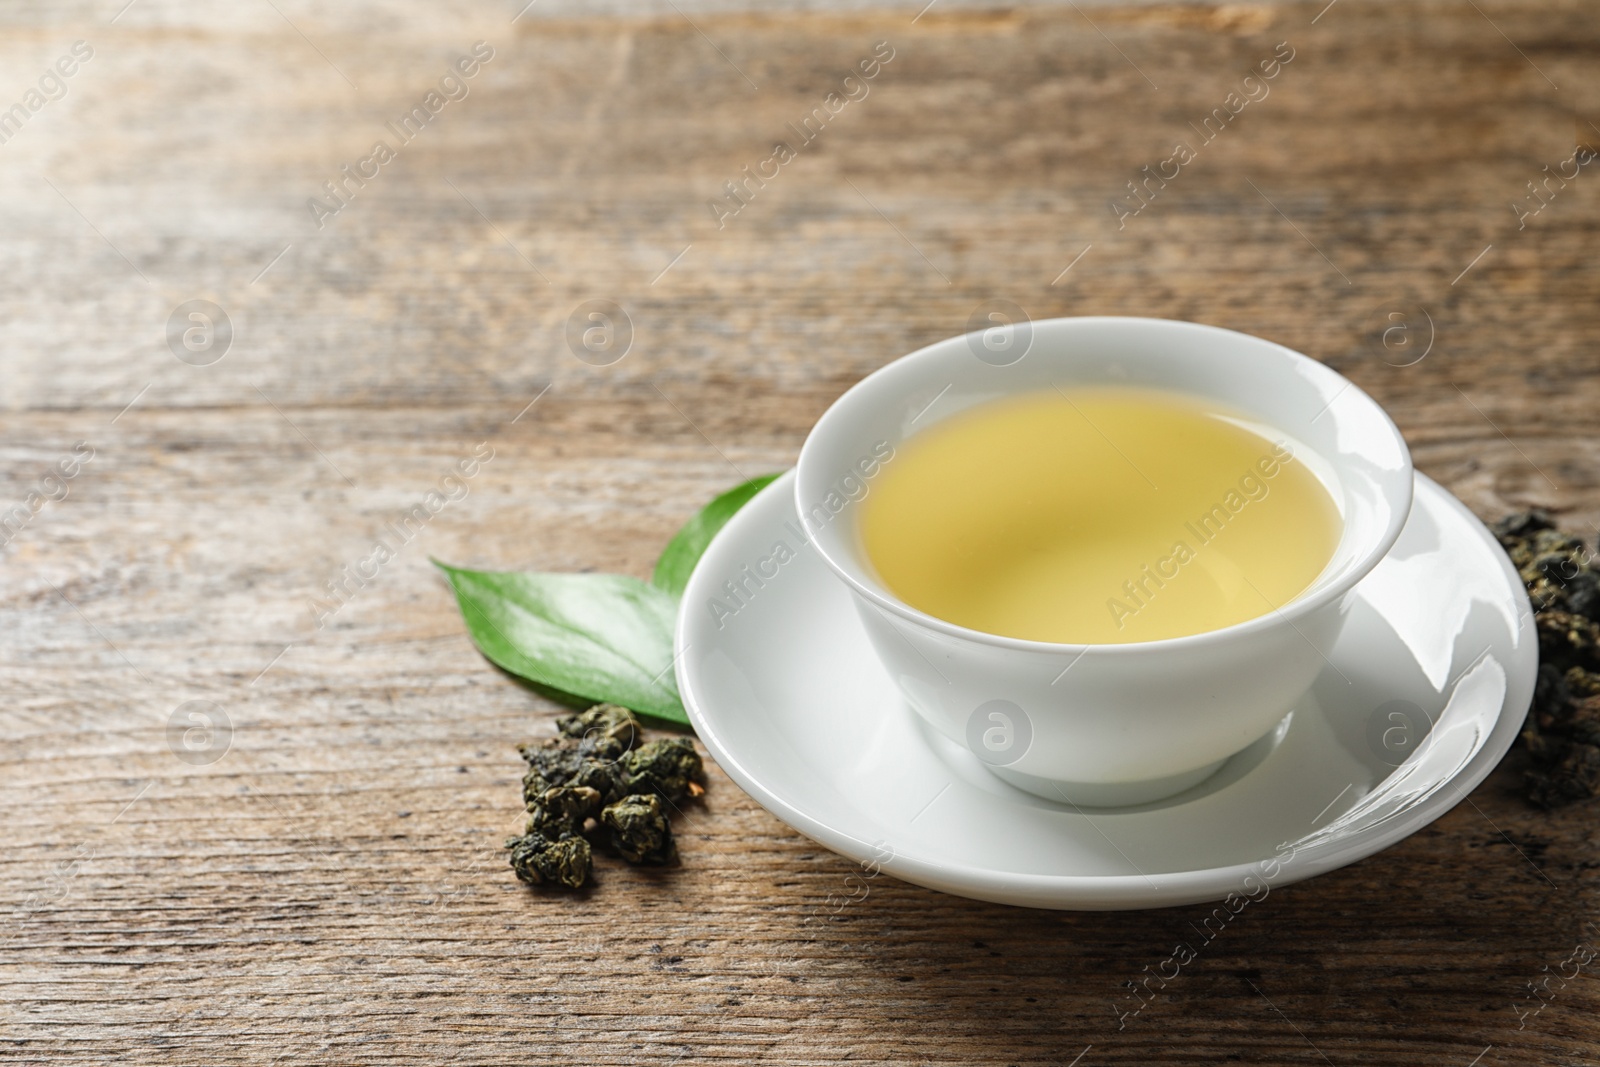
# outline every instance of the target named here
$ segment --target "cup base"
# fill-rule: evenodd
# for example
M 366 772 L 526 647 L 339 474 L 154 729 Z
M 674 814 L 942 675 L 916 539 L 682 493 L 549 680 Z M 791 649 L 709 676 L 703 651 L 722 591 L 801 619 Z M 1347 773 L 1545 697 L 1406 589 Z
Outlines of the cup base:
M 1199 769 L 1161 778 L 1127 782 L 1105 782 L 1089 783 L 1062 781 L 1031 775 L 1001 766 L 985 765 L 986 769 L 1007 783 L 1041 798 L 1078 807 L 1120 807 L 1154 802 L 1179 794 L 1201 783 L 1215 773 L 1227 762 L 1226 758 Z

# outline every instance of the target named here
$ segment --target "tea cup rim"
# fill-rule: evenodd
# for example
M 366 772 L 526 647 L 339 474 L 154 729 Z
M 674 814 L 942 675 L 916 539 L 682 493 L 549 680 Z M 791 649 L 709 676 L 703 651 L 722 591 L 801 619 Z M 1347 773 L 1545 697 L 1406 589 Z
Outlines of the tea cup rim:
M 872 605 L 919 626 L 955 638 L 1005 649 L 1057 654 L 1132 656 L 1199 650 L 1291 624 L 1344 596 L 1386 556 L 1398 539 L 1412 508 L 1415 468 L 1403 435 L 1385 410 L 1359 386 L 1325 364 L 1277 342 L 1221 327 L 1184 320 L 1133 316 L 1068 316 L 1031 321 L 1032 329 L 1067 324 L 1178 327 L 1245 340 L 1257 346 L 1264 345 L 1300 369 L 1304 378 L 1315 383 L 1327 402 L 1326 412 L 1337 423 L 1342 417 L 1333 403 L 1347 394 L 1383 427 L 1403 462 L 1382 488 L 1391 510 L 1378 536 L 1371 539 L 1341 576 L 1260 615 L 1226 626 L 1187 635 L 1135 642 L 1052 642 L 1005 636 L 963 626 L 919 610 L 878 585 L 862 580 L 852 567 L 843 565 L 810 521 L 805 494 L 807 467 L 815 467 L 828 437 L 850 407 L 883 388 L 893 368 L 929 362 L 972 337 L 970 333 L 946 338 L 900 356 L 862 378 L 834 401 L 813 426 L 800 450 L 794 482 L 795 507 L 810 542 L 832 573 Z M 1021 389 L 1005 395 L 1021 395 Z

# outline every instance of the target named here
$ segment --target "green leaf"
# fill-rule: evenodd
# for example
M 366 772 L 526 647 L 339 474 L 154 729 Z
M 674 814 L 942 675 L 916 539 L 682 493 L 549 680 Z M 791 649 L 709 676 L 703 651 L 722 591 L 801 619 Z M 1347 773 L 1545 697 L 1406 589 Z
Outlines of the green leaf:
M 716 533 L 759 491 L 780 476 L 781 472 L 756 477 L 717 496 L 677 532 L 663 551 L 655 566 L 651 583 L 675 597 L 681 597 L 691 573 Z
M 712 538 L 740 508 L 780 475 L 772 474 L 755 478 L 719 495 L 679 530 L 658 559 L 651 584 L 620 575 L 489 572 L 452 567 L 434 560 L 450 581 L 472 640 L 488 659 L 554 699 L 616 703 L 642 714 L 677 724 L 688 724 L 674 676 L 673 634 L 679 599 L 693 570 Z
M 638 579 L 621 575 L 487 572 L 452 567 L 435 560 L 453 587 L 471 638 L 486 657 L 502 668 L 529 681 L 594 701 L 615 703 L 644 714 L 677 723 L 688 724 L 674 678 L 673 634 L 678 598 Z

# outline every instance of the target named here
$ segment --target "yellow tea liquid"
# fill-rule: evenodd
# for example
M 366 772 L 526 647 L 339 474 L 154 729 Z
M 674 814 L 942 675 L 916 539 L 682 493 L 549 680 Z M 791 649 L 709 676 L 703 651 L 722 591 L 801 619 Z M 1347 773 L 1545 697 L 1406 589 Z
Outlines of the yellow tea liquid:
M 1025 394 L 971 408 L 911 437 L 885 465 L 860 505 L 859 532 L 867 557 L 891 592 L 920 611 L 966 627 L 1008 637 L 1065 643 L 1124 643 L 1164 639 L 1218 629 L 1268 613 L 1292 600 L 1314 581 L 1332 556 L 1343 526 L 1331 494 L 1290 448 L 1244 427 L 1234 415 L 1193 399 L 1148 389 L 1094 387 Z

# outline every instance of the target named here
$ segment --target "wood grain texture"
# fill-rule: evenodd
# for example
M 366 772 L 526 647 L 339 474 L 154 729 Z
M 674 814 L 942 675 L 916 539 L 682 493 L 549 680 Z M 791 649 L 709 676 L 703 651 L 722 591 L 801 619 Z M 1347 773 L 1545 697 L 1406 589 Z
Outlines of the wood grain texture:
M 1528 988 L 1596 933 L 1596 806 L 1539 814 L 1519 797 L 1520 752 L 1438 823 L 1364 863 L 1270 894 L 1121 1029 L 1114 1005 L 1209 909 L 1074 916 L 978 904 L 878 878 L 866 899 L 833 911 L 853 866 L 786 829 L 716 770 L 704 806 L 679 826 L 683 868 L 655 873 L 606 863 L 587 897 L 540 897 L 514 881 L 498 846 L 519 825 L 517 741 L 547 734 L 556 711 L 476 655 L 428 555 L 468 565 L 646 573 L 662 543 L 699 504 L 741 476 L 789 466 L 809 425 L 841 390 L 898 354 L 961 330 L 980 301 L 1004 297 L 1032 314 L 1127 313 L 1195 319 L 1264 335 L 1327 360 L 1388 406 L 1427 471 L 1487 517 L 1537 502 L 1591 532 L 1600 519 L 1598 179 L 1585 169 L 1520 228 L 1512 208 L 1600 115 L 1600 30 L 1584 3 L 1318 3 L 861 12 L 510 18 L 522 4 L 199 5 L 22 3 L 0 15 L 0 106 L 9 107 L 79 38 L 96 53 L 0 150 L 0 512 L 25 501 L 50 466 L 84 440 L 95 457 L 0 550 L 0 819 L 0 1060 L 21 1063 L 1082 1063 L 1582 1064 L 1600 1060 L 1600 991 L 1585 973 L 1526 1021 Z M 496 52 L 471 85 L 319 231 L 305 206 L 480 39 Z M 881 41 L 896 51 L 870 89 L 719 229 L 708 206 Z M 323 629 L 310 603 L 481 441 L 495 458 Z M 1286 40 L 1295 59 L 1123 229 L 1108 206 Z M 180 363 L 163 339 L 169 313 L 191 298 L 220 303 L 237 329 L 230 351 L 209 367 Z M 591 298 L 625 307 L 635 339 L 619 363 L 589 367 L 565 343 L 568 315 Z M 232 724 L 223 756 L 204 765 L 177 758 L 168 723 L 189 700 L 214 701 Z M 1414 366 L 1373 342 L 1373 320 L 1410 305 L 1432 316 L 1433 348 Z

